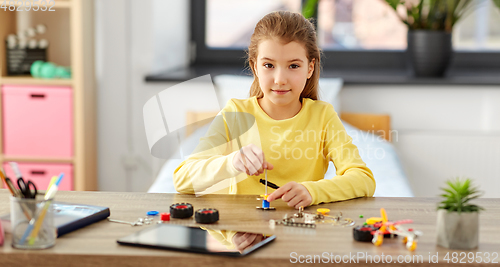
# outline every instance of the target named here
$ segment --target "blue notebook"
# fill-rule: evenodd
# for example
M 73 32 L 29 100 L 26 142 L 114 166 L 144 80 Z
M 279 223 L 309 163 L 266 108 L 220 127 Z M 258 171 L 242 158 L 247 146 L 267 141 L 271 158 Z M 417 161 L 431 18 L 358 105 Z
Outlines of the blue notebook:
M 108 207 L 97 206 L 89 205 L 58 202 L 53 202 L 54 220 L 57 230 L 57 235 L 58 237 L 104 219 L 110 216 L 110 211 Z M 3 227 L 6 232 L 10 232 L 10 213 L 0 217 Z

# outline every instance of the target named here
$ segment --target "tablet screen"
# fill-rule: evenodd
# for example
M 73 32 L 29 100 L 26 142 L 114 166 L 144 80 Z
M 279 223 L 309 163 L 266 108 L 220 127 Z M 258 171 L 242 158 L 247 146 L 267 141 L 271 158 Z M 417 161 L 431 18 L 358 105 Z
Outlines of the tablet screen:
M 232 243 L 228 243 L 225 239 L 223 233 L 227 234 L 235 231 L 225 231 L 205 229 L 197 227 L 189 227 L 180 225 L 166 224 L 158 224 L 117 240 L 118 244 L 158 248 L 189 252 L 215 254 L 229 256 L 244 256 L 269 243 L 277 237 L 270 235 L 259 233 L 253 233 L 235 232 L 239 240 L 250 238 L 247 240 L 255 240 L 240 250 L 234 248 L 230 248 Z

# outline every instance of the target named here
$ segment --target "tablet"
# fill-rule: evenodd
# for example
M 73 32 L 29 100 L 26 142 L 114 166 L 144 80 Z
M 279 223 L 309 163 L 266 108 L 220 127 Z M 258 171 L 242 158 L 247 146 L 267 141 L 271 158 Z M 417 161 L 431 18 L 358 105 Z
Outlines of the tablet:
M 220 233 L 216 230 L 207 230 L 197 227 L 189 227 L 180 225 L 168 224 L 156 224 L 133 234 L 116 240 L 119 244 L 173 250 L 178 251 L 220 255 L 236 257 L 245 256 L 268 244 L 277 238 L 276 236 L 259 233 L 248 233 L 256 236 L 261 241 L 257 242 L 241 251 L 234 249 L 228 249 L 225 244 L 218 241 L 217 236 L 220 240 Z

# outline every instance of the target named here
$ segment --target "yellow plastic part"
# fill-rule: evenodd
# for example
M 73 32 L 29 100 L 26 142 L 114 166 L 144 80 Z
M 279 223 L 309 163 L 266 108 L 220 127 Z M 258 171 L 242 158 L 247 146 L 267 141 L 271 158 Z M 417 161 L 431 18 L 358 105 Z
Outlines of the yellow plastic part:
M 407 249 L 410 251 L 414 251 L 416 249 L 417 245 L 417 241 L 415 240 L 412 242 L 410 242 L 406 244 Z
M 260 195 L 260 198 L 261 196 L 264 200 L 268 200 L 267 199 L 269 195 Z
M 386 212 L 384 208 L 382 208 L 380 209 L 381 215 L 382 218 L 384 223 L 388 222 L 388 220 Z
M 403 244 L 406 244 L 408 239 L 409 238 L 405 237 L 403 239 Z
M 384 221 L 383 220 L 383 219 L 379 217 L 370 217 L 372 218 L 368 218 L 366 221 L 367 224 L 372 225 L 378 222 Z
M 317 208 L 317 213 L 320 213 L 324 215 L 330 212 L 330 209 L 324 208 L 319 208 L 318 210 Z
M 375 246 L 381 246 L 383 243 L 383 235 L 376 235 L 375 237 L 374 235 L 374 240 L 371 241 L 373 242 Z

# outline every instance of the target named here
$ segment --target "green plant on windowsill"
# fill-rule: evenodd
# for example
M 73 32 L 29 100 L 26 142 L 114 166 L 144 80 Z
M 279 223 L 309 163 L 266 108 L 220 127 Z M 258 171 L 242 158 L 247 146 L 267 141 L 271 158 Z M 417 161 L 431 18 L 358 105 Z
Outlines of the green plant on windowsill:
M 380 0 L 385 2 L 393 9 L 399 18 L 408 27 L 407 44 L 408 59 L 411 63 L 415 76 L 424 77 L 441 77 L 445 75 L 453 54 L 452 37 L 452 31 L 456 23 L 475 10 L 479 1 L 473 0 Z M 500 0 L 492 0 L 495 5 L 500 8 Z
M 455 24 L 462 18 L 470 13 L 475 8 L 474 4 L 475 0 L 422 0 L 418 1 L 406 0 L 385 0 L 395 11 L 403 23 L 407 25 L 410 30 L 430 30 L 451 32 Z M 500 9 L 500 0 L 492 0 L 495 5 Z M 401 13 L 405 10 L 406 14 L 402 16 L 398 11 L 398 8 Z
M 440 202 L 438 209 L 444 209 L 450 212 L 477 212 L 484 209 L 483 208 L 473 204 L 471 204 L 468 202 L 481 196 L 482 192 L 476 187 L 471 186 L 471 179 L 462 180 L 458 178 L 453 181 L 447 181 L 448 188 L 440 188 L 446 193 L 439 195 L 445 199 Z

